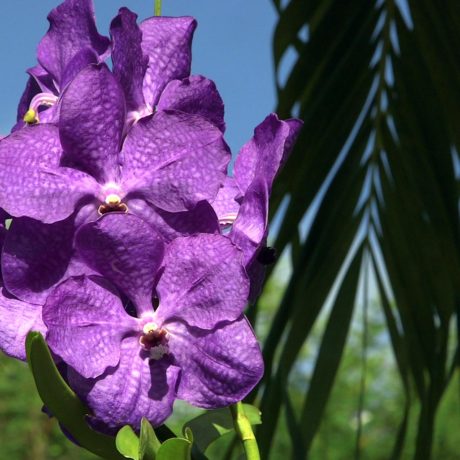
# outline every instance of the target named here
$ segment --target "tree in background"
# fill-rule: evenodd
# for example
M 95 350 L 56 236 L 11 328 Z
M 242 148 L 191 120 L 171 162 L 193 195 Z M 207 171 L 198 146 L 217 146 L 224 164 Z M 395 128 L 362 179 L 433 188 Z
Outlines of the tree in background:
M 294 459 L 307 458 L 324 417 L 342 358 L 358 294 L 363 311 L 360 399 L 357 404 L 356 459 L 367 451 L 361 441 L 365 416 L 367 387 L 373 384 L 367 375 L 369 335 L 369 298 L 373 285 L 378 293 L 402 388 L 403 409 L 399 427 L 391 427 L 393 446 L 380 458 L 401 458 L 406 443 L 413 443 L 414 459 L 430 459 L 437 410 L 459 364 L 458 337 L 460 298 L 459 185 L 460 81 L 460 3 L 451 0 L 437 4 L 428 0 L 384 1 L 273 0 L 279 15 L 274 37 L 274 58 L 278 81 L 278 112 L 281 117 L 298 116 L 306 122 L 295 151 L 275 186 L 271 215 L 282 221 L 275 245 L 278 251 L 290 254 L 293 270 L 263 346 L 267 372 L 257 394 L 265 421 L 257 432 L 263 458 L 269 457 L 283 413 L 286 418 Z M 327 315 L 311 375 L 294 375 L 319 314 Z M 417 424 L 414 439 L 406 436 L 412 421 Z M 286 78 L 280 79 L 289 60 L 295 61 Z M 253 320 L 258 316 L 260 303 L 251 310 Z M 305 388 L 300 398 L 292 396 L 297 388 Z

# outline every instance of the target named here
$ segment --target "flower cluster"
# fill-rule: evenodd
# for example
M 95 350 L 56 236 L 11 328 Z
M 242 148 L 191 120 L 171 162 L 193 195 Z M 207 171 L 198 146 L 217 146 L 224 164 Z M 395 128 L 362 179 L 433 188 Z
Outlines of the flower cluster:
M 192 17 L 152 17 L 138 24 L 136 14 L 123 7 L 110 24 L 110 38 L 98 34 L 91 0 L 66 0 L 49 14 L 50 28 L 38 46 L 38 64 L 28 71 L 30 77 L 18 108 L 18 120 L 10 135 L 0 140 L 0 204 L 1 242 L 0 348 L 9 355 L 23 360 L 25 336 L 32 329 L 43 333 L 69 384 L 92 410 L 91 424 L 110 434 L 126 423 L 138 429 L 142 416 L 159 426 L 170 414 L 176 397 L 202 408 L 218 408 L 240 401 L 261 379 L 263 365 L 257 340 L 243 312 L 247 303 L 259 293 L 265 265 L 272 255 L 266 247 L 268 200 L 274 178 L 288 156 L 302 123 L 297 120 L 281 121 L 272 113 L 255 130 L 254 136 L 239 152 L 232 176 L 227 172 L 231 154 L 224 138 L 224 104 L 213 82 L 202 76 L 190 76 L 191 42 L 196 23 Z

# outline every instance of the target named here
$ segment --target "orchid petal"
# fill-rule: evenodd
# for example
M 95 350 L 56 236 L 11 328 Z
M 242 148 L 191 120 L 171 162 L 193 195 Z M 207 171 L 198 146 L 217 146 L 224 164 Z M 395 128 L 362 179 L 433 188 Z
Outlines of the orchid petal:
M 192 114 L 196 114 L 205 118 L 215 125 L 223 132 L 225 131 L 224 112 L 224 105 L 214 83 L 210 80 L 202 76 L 190 76 L 182 80 L 173 80 L 166 86 L 159 100 L 157 110 L 176 110 Z
M 267 186 L 266 182 L 259 178 L 252 182 L 244 197 L 236 220 L 229 235 L 230 239 L 244 252 L 244 265 L 246 266 L 250 263 L 261 244 L 266 237 L 268 221 L 268 204 L 269 200 Z
M 54 286 L 68 277 L 75 274 L 81 275 L 90 273 L 89 268 L 78 263 L 73 250 L 73 241 L 75 230 L 74 216 L 53 224 L 46 224 L 27 218 L 20 218 L 14 219 L 10 229 L 7 233 L 2 255 L 2 272 L 5 285 L 9 291 L 21 300 L 42 304 Z
M 126 201 L 130 212 L 140 217 L 150 224 L 161 236 L 165 242 L 169 242 L 178 237 L 195 235 L 201 233 L 219 234 L 220 231 L 216 214 L 210 204 L 206 201 L 200 201 L 192 210 L 172 213 L 153 207 L 143 200 L 134 198 Z
M 43 320 L 48 329 L 47 341 L 52 351 L 60 357 L 70 366 L 83 376 L 87 378 L 96 378 L 105 372 L 107 368 L 116 366 L 120 359 L 120 345 L 123 337 L 130 333 L 137 325 L 137 321 L 126 313 L 118 296 L 106 283 L 98 282 L 86 277 L 80 277 L 69 279 L 55 288 L 48 298 L 43 308 Z
M 64 71 L 66 67 L 72 59 L 81 49 L 89 47 L 95 51 L 100 56 L 105 54 L 108 49 L 111 41 L 106 37 L 101 36 L 97 31 L 95 21 L 93 4 L 92 0 L 65 0 L 62 4 L 52 10 L 48 16 L 50 27 L 47 33 L 41 41 L 38 47 L 38 59 L 40 63 L 53 77 L 56 81 L 60 83 Z
M 59 167 L 60 158 L 62 153 L 57 127 L 50 125 L 36 125 L 17 131 L 0 142 L 0 205 L 10 214 L 15 217 L 26 216 L 31 217 L 46 223 L 52 223 L 66 218 L 72 213 L 80 200 L 94 194 L 96 187 L 94 180 L 86 174 L 69 168 Z
M 148 64 L 148 57 L 143 54 L 141 46 L 142 38 L 142 33 L 136 22 L 137 15 L 126 8 L 121 8 L 118 15 L 114 18 L 111 24 L 110 30 L 113 42 L 111 55 L 113 63 L 113 71 L 115 78 L 119 81 L 125 92 L 127 107 L 128 110 L 136 110 L 144 105 L 144 98 L 142 90 L 143 80 Z
M 41 306 L 26 302 L 14 299 L 4 288 L 0 287 L 0 350 L 12 357 L 23 360 L 26 360 L 26 353 L 25 342 L 27 334 L 32 330 L 44 334 L 46 330 L 41 318 Z
M 248 279 L 241 263 L 242 254 L 226 237 L 219 235 L 210 235 L 203 234 L 193 237 L 177 238 L 167 246 L 164 261 L 164 269 L 157 286 L 160 304 L 156 312 L 160 322 L 166 323 L 178 318 L 190 325 L 204 329 L 213 329 L 217 323 L 224 321 L 232 321 L 240 316 L 245 307 L 249 289 Z
M 252 181 L 256 177 L 263 177 L 267 183 L 269 192 L 275 176 L 286 160 L 292 148 L 296 138 L 302 126 L 302 121 L 294 119 L 285 121 L 279 120 L 276 114 L 271 114 L 259 125 L 255 129 L 253 138 L 242 148 L 235 163 L 234 174 L 235 179 L 242 192 L 246 191 Z
M 124 181 L 127 189 L 142 195 L 145 200 L 157 207 L 166 211 L 175 212 L 191 209 L 200 201 L 213 199 L 225 177 L 225 172 L 231 156 L 219 130 L 201 117 L 173 111 L 162 111 L 151 117 L 140 120 L 130 131 L 125 141 L 122 152 L 123 160 Z
M 64 70 L 61 83 L 61 91 L 77 76 L 79 72 L 89 65 L 98 63 L 98 57 L 95 53 L 91 48 L 84 48 L 77 53 L 76 53 Z
M 144 80 L 143 88 L 145 100 L 152 108 L 156 105 L 160 95 L 167 83 L 174 79 L 181 79 L 189 76 L 191 64 L 191 44 L 197 21 L 190 17 L 179 17 L 175 18 L 163 17 L 152 17 L 142 22 L 140 26 L 143 34 L 142 46 L 144 53 L 149 57 L 149 65 Z
M 164 244 L 157 233 L 145 222 L 140 218 L 130 214 L 110 213 L 103 216 L 95 222 L 88 223 L 80 228 L 76 236 L 76 243 L 77 249 L 89 266 L 96 270 L 120 289 L 136 306 L 139 311 L 152 311 L 151 298 L 156 274 L 163 260 Z
M 172 324 L 169 330 L 171 335 L 169 349 L 182 370 L 177 397 L 186 401 L 193 405 L 207 409 L 213 409 L 230 405 L 242 400 L 254 387 L 263 375 L 263 361 L 259 345 L 253 331 L 246 318 L 242 317 L 233 322 L 219 325 L 210 331 L 205 331 L 195 328 L 190 328 L 183 324 L 177 323 Z
M 173 404 L 176 394 L 176 387 L 180 372 L 179 368 L 171 363 L 167 357 L 157 361 L 149 360 L 148 353 L 140 349 L 137 337 L 128 337 L 123 340 L 120 351 L 121 357 L 118 366 L 114 369 L 107 370 L 104 375 L 94 381 L 86 379 L 70 369 L 68 375 L 70 385 L 84 399 L 91 409 L 93 414 L 89 419 L 94 427 L 109 434 L 115 434 L 123 425 L 130 425 L 136 430 L 140 429 L 141 420 L 143 416 L 155 427 L 161 425 L 171 413 Z
M 69 85 L 62 99 L 60 115 L 60 137 L 64 152 L 62 161 L 64 165 L 79 169 L 93 176 L 101 183 L 115 180 L 118 175 L 118 153 L 120 149 L 125 118 L 125 103 L 122 89 L 106 65 L 89 66 L 82 70 Z

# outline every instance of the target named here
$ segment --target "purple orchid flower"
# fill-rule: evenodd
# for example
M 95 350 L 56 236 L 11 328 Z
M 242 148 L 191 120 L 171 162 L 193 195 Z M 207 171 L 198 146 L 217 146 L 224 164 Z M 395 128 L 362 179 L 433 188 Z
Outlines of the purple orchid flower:
M 260 293 L 265 273 L 265 266 L 274 261 L 274 250 L 266 247 L 268 228 L 268 210 L 269 198 L 273 182 L 278 172 L 286 161 L 302 126 L 302 121 L 297 119 L 279 120 L 276 114 L 271 114 L 255 129 L 253 138 L 241 149 L 236 159 L 233 177 L 227 177 L 216 198 L 212 204 L 218 216 L 220 224 L 223 229 L 232 226 L 227 236 L 244 252 L 244 264 L 251 280 L 251 289 L 250 300 L 254 301 Z
M 121 87 L 105 64 L 87 66 L 72 80 L 62 98 L 59 127 L 49 124 L 36 125 L 15 132 L 0 142 L 0 205 L 14 217 L 13 232 L 7 237 L 2 257 L 2 266 L 5 284 L 11 292 L 23 300 L 40 303 L 46 298 L 47 290 L 66 276 L 83 273 L 74 270 L 72 242 L 75 229 L 83 223 L 97 218 L 101 214 L 114 211 L 128 211 L 143 218 L 156 228 L 167 242 L 177 236 L 202 232 L 219 233 L 215 212 L 206 200 L 212 200 L 223 182 L 230 154 L 221 131 L 203 117 L 172 110 L 163 110 L 141 120 L 123 137 L 125 117 L 125 98 Z M 44 226 L 37 221 L 52 225 Z
M 28 70 L 29 78 L 18 107 L 17 123 L 13 131 L 23 127 L 25 123 L 48 122 L 55 122 L 58 118 L 58 100 L 67 85 L 77 73 L 89 64 L 101 62 L 108 56 L 110 49 L 110 39 L 98 34 L 95 22 L 93 0 L 65 0 L 62 4 L 52 10 L 48 16 L 50 26 L 48 31 L 39 44 L 37 54 L 39 64 Z
M 69 365 L 68 378 L 70 384 L 92 410 L 91 421 L 96 428 L 111 433 L 127 423 L 138 429 L 143 415 L 156 427 L 171 414 L 173 401 L 178 398 L 202 408 L 219 408 L 241 400 L 262 377 L 263 365 L 259 345 L 249 324 L 242 315 L 249 288 L 247 277 L 241 263 L 242 253 L 225 237 L 218 235 L 202 235 L 178 238 L 165 247 L 159 235 L 147 224 L 135 216 L 112 213 L 82 227 L 77 236 L 77 245 L 89 264 L 106 278 L 82 277 L 72 278 L 59 285 L 48 298 L 43 310 L 44 322 L 48 328 L 47 339 L 52 350 Z M 107 279 L 113 282 L 134 305 L 137 313 L 134 317 L 126 312 L 122 300 Z M 152 307 L 152 298 L 158 298 L 158 307 Z
M 126 8 L 121 8 L 111 25 L 113 71 L 115 76 L 124 89 L 127 103 L 127 123 L 129 127 L 138 120 L 159 110 L 174 110 L 202 116 L 219 128 L 222 132 L 225 130 L 223 102 L 213 82 L 202 76 L 190 76 L 191 60 L 191 44 L 196 24 L 195 18 L 187 17 L 153 17 L 144 21 L 138 26 L 136 22 L 137 15 Z

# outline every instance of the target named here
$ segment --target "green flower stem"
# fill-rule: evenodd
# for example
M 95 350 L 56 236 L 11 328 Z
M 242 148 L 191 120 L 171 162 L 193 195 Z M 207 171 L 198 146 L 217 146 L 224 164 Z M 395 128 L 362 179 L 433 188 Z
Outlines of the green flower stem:
M 154 12 L 155 16 L 161 16 L 161 12 L 162 0 L 155 0 L 154 8 Z
M 247 460 L 260 460 L 260 457 L 258 445 L 250 423 L 244 411 L 243 403 L 239 402 L 234 405 L 230 406 L 230 409 L 234 424 L 235 430 L 243 445 L 246 457 Z

